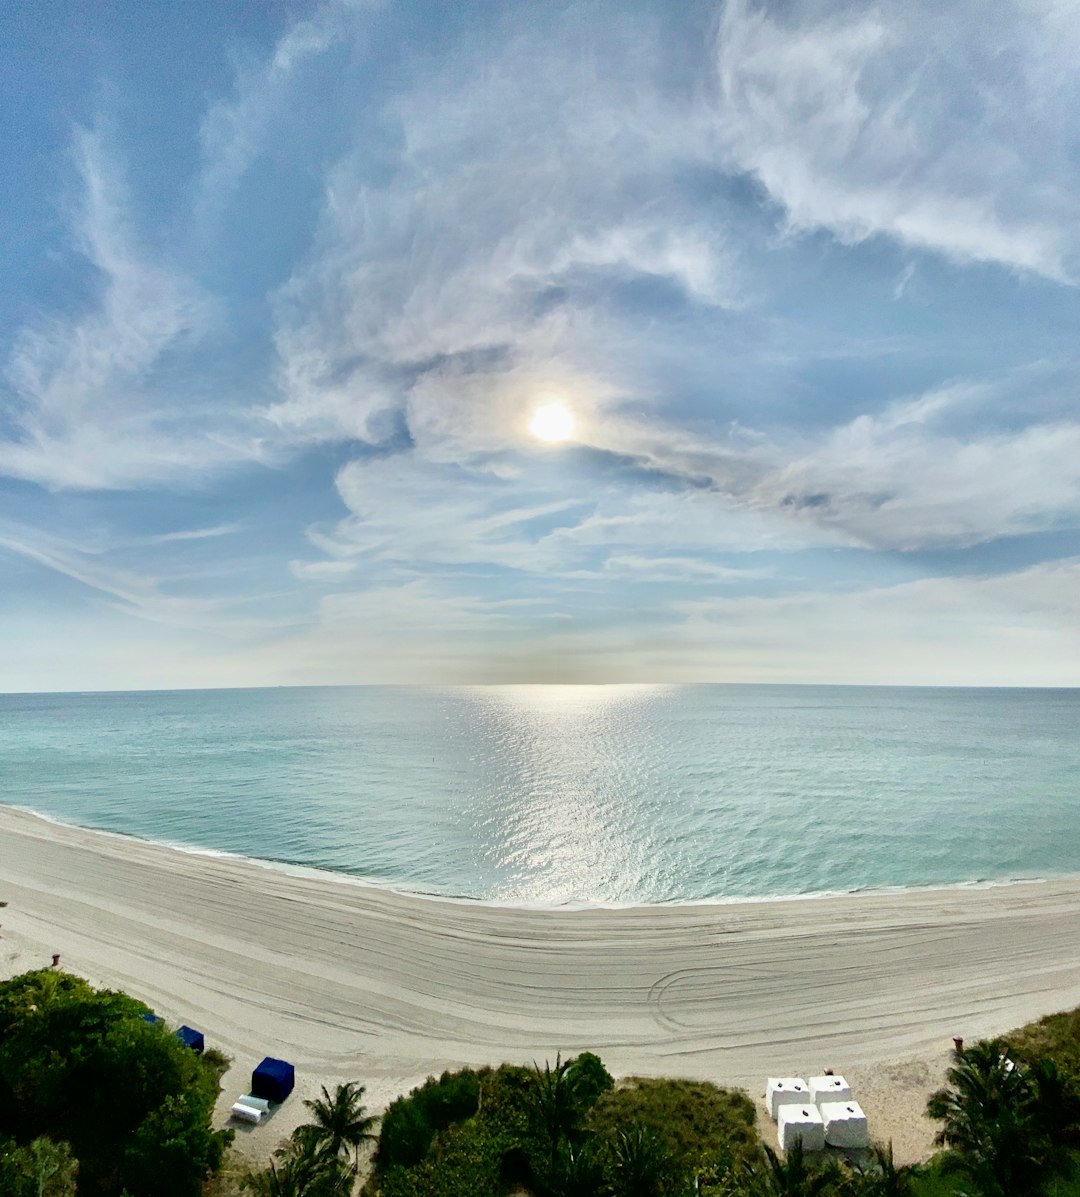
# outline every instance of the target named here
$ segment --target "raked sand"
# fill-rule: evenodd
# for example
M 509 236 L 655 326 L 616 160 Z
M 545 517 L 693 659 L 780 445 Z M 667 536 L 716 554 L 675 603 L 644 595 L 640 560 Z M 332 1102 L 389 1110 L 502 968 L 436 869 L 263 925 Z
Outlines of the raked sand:
M 808 1075 L 830 1066 L 851 1079 L 877 1137 L 893 1139 L 899 1159 L 913 1159 L 929 1150 L 934 1127 L 921 1116 L 926 1096 L 941 1080 L 953 1034 L 973 1038 L 1006 1030 L 1041 1015 L 1080 1004 L 1080 881 L 1065 881 L 737 904 L 543 911 L 412 897 L 326 875 L 301 875 L 241 860 L 188 853 L 131 839 L 56 825 L 24 812 L 0 808 L 0 968 L 3 977 L 43 965 L 58 951 L 63 968 L 140 997 L 172 1024 L 189 1023 L 234 1058 L 219 1112 L 222 1120 L 262 1055 L 285 1057 L 297 1066 L 298 1092 L 267 1125 L 238 1132 L 239 1145 L 262 1156 L 305 1115 L 300 1099 L 341 1080 L 360 1080 L 375 1108 L 442 1068 L 506 1061 L 527 1062 L 594 1049 L 616 1075 L 677 1075 L 745 1086 L 757 1097 L 767 1074 Z

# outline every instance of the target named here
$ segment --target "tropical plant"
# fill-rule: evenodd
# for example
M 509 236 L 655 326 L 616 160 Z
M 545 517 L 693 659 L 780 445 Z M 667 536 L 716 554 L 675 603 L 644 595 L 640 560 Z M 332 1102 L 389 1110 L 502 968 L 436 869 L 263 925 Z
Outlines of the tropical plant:
M 1002 1040 L 987 1040 L 957 1051 L 947 1075 L 948 1085 L 934 1093 L 928 1101 L 927 1115 L 943 1124 L 934 1141 L 950 1150 L 952 1165 L 965 1175 L 985 1197 L 1011 1197 L 1016 1193 L 1036 1194 L 1041 1192 L 1051 1167 L 1052 1145 L 1040 1118 L 1037 1092 L 1030 1081 L 1027 1069 L 1010 1059 L 1008 1045 Z M 1050 1076 L 1044 1082 L 1049 1088 Z
M 337 1086 L 333 1094 L 323 1085 L 321 1098 L 305 1100 L 304 1104 L 314 1115 L 313 1121 L 297 1127 L 293 1134 L 293 1140 L 313 1156 L 324 1155 L 336 1158 L 352 1149 L 355 1166 L 359 1167 L 359 1150 L 363 1142 L 376 1142 L 377 1136 L 371 1132 L 377 1117 L 367 1114 L 363 1103 L 364 1087 L 353 1081 Z
M 218 1072 L 162 1028 L 145 1021 L 146 1006 L 125 994 L 93 988 L 83 979 L 49 969 L 24 974 L 0 984 L 0 1135 L 24 1144 L 43 1137 L 68 1144 L 78 1164 L 78 1189 L 101 1197 L 112 1197 L 126 1190 L 133 1197 L 196 1197 L 207 1175 L 217 1169 L 232 1132 L 213 1131 L 210 1121 L 219 1086 Z
M 440 1078 L 429 1077 L 425 1084 L 391 1103 L 382 1117 L 376 1157 L 376 1165 L 383 1172 L 393 1167 L 412 1167 L 423 1160 L 436 1134 L 451 1125 L 471 1117 L 478 1109 L 480 1097 L 480 1074 L 469 1068 L 456 1073 L 444 1072 Z
M 782 1160 L 768 1145 L 762 1145 L 759 1163 L 745 1170 L 745 1192 L 753 1197 L 823 1197 L 836 1191 L 841 1181 L 841 1175 L 836 1164 L 831 1160 L 819 1165 L 809 1165 L 800 1139 L 795 1144 Z
M 7 1197 L 75 1197 L 78 1164 L 67 1143 L 57 1142 L 45 1137 L 39 1137 L 24 1147 L 0 1146 L 0 1191 Z
M 859 1166 L 860 1181 L 856 1191 L 860 1197 L 914 1197 L 916 1181 L 922 1170 L 916 1165 L 896 1165 L 894 1158 L 892 1141 L 885 1147 L 874 1143 L 870 1159 Z
M 604 1192 L 608 1197 L 662 1197 L 665 1193 L 685 1190 L 685 1178 L 672 1175 L 676 1171 L 671 1154 L 656 1133 L 647 1128 L 639 1126 L 619 1131 L 609 1149 L 607 1180 Z
M 245 1187 L 260 1197 L 349 1197 L 352 1191 L 357 1171 L 338 1156 L 314 1149 L 310 1143 L 291 1142 L 272 1159 L 267 1169 L 250 1173 L 243 1182 Z
M 603 1166 L 590 1139 L 585 1139 L 578 1144 L 562 1143 L 542 1188 L 547 1197 L 596 1197 L 604 1192 L 605 1177 Z
M 562 1061 L 560 1053 L 553 1069 L 547 1060 L 542 1071 L 534 1061 L 530 1099 L 534 1117 L 548 1145 L 552 1170 L 563 1142 L 569 1142 L 579 1134 L 583 1112 L 582 1103 L 576 1090 L 574 1064 L 572 1060 Z

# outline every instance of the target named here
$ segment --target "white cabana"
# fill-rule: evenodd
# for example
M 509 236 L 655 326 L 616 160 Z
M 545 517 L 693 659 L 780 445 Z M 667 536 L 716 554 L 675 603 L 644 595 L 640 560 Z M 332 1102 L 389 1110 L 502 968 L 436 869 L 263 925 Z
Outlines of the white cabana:
M 778 1124 L 778 1138 L 781 1148 L 785 1153 L 790 1151 L 800 1140 L 804 1151 L 810 1152 L 823 1150 L 826 1143 L 825 1128 L 821 1114 L 815 1105 L 808 1102 L 802 1105 L 794 1104 L 786 1104 L 779 1107 Z
M 869 1144 L 868 1128 L 866 1116 L 857 1102 L 849 1101 L 823 1103 L 819 1108 L 824 1127 L 825 1141 L 831 1146 L 843 1148 L 866 1148 Z
M 809 1078 L 809 1086 L 810 1100 L 820 1107 L 823 1102 L 841 1102 L 851 1100 L 852 1092 L 844 1077 L 836 1075 L 823 1075 Z
M 777 1078 L 771 1077 L 766 1080 L 765 1101 L 771 1117 L 776 1120 L 778 1116 L 778 1111 L 785 1103 L 807 1103 L 810 1099 L 808 1083 L 803 1078 Z

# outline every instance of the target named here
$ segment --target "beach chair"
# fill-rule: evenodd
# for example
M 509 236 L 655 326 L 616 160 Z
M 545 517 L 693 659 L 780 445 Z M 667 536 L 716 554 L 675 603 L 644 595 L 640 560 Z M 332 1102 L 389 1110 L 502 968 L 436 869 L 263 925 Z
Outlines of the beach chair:
M 256 1125 L 260 1123 L 265 1115 L 266 1111 L 247 1104 L 242 1100 L 233 1104 L 231 1110 L 231 1114 L 234 1119 L 251 1123 Z

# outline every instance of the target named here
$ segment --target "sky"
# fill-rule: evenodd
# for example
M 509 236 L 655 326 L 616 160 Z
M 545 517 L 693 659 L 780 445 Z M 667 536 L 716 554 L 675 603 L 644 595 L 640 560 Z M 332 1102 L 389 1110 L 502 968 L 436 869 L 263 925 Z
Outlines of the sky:
M 1080 9 L 1075 0 L 999 0 L 989 21 L 983 0 L 874 3 L 626 0 L 524 4 L 483 0 L 236 0 L 44 0 L 0 9 L 5 62 L 0 89 L 0 689 L 4 692 L 349 683 L 752 682 L 1078 686 L 1080 681 Z

